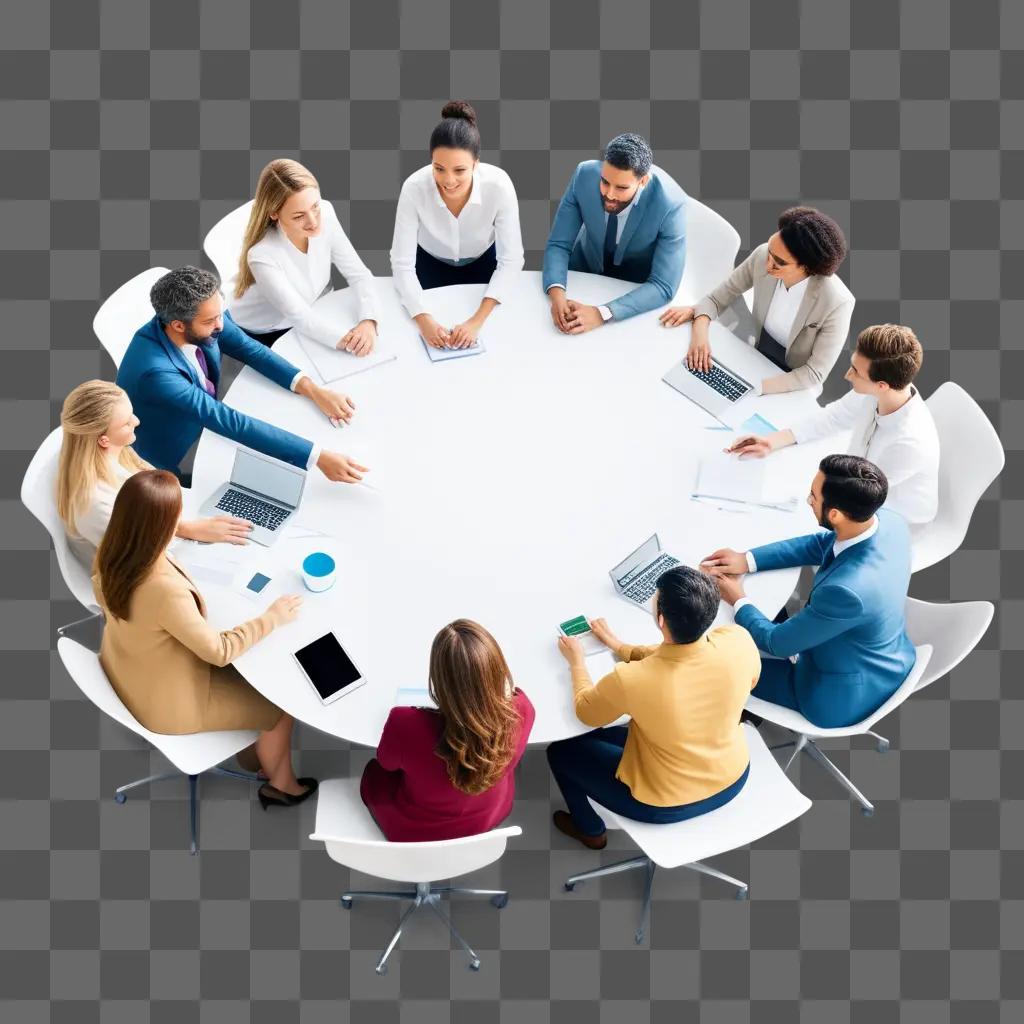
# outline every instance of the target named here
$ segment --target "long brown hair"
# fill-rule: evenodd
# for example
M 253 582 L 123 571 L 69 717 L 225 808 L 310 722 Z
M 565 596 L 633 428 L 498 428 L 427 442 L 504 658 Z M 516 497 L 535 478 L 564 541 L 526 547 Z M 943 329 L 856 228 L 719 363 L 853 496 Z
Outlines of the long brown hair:
M 172 540 L 181 514 L 182 504 L 181 488 L 174 474 L 161 470 L 146 470 L 135 474 L 124 483 L 115 500 L 110 521 L 96 555 L 96 566 L 105 603 L 110 613 L 118 619 L 128 619 L 131 599 L 137 587 L 149 573 Z
M 449 778 L 456 789 L 471 795 L 482 793 L 501 779 L 512 760 L 520 717 L 511 698 L 513 688 L 509 669 L 501 650 L 493 636 L 479 624 L 467 619 L 458 619 L 441 629 L 435 638 L 431 649 L 429 671 L 429 690 L 443 718 L 444 726 L 436 752 L 445 761 Z
M 308 188 L 319 188 L 317 180 L 309 170 L 295 160 L 280 158 L 272 161 L 264 167 L 259 177 L 254 200 L 242 245 L 234 293 L 236 298 L 241 298 L 255 280 L 248 263 L 248 254 L 251 248 L 259 242 L 274 223 L 270 215 L 277 215 L 290 197 L 296 193 Z
M 126 393 L 114 383 L 100 380 L 90 380 L 79 385 L 70 392 L 63 403 L 61 418 L 63 433 L 57 480 L 57 505 L 59 514 L 71 536 L 78 536 L 77 519 L 84 513 L 98 482 L 115 483 L 109 460 L 98 441 L 110 429 L 114 410 L 118 403 L 128 398 Z M 118 460 L 121 466 L 133 472 L 151 467 L 127 445 L 121 450 Z

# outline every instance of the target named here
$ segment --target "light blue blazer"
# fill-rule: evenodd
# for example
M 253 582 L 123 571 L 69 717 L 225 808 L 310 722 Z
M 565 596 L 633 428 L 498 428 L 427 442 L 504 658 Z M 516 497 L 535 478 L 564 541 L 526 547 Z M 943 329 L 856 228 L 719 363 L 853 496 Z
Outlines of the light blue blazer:
M 799 711 L 814 724 L 827 728 L 856 724 L 882 705 L 901 684 L 915 663 L 915 650 L 905 631 L 904 606 L 910 578 L 911 548 L 909 529 L 901 516 L 884 509 L 877 512 L 878 530 L 871 538 L 843 550 L 828 566 L 822 566 L 833 547 L 835 535 L 829 530 L 756 548 L 752 552 L 759 571 L 808 565 L 821 565 L 805 607 L 781 624 L 775 624 L 750 603 L 736 612 L 735 621 L 749 630 L 760 651 L 782 658 L 800 656 L 790 668 Z
M 622 320 L 667 304 L 673 299 L 681 281 L 686 258 L 686 193 L 665 171 L 652 165 L 649 180 L 635 206 L 629 214 L 617 245 L 614 260 L 618 277 L 640 283 L 638 287 L 607 304 L 615 319 Z M 600 192 L 601 161 L 591 160 L 579 164 L 560 202 L 545 250 L 543 269 L 543 287 L 546 292 L 552 285 L 566 285 L 568 269 L 600 274 L 604 271 L 604 242 L 607 221 Z
M 140 420 L 133 447 L 140 457 L 158 468 L 174 471 L 205 427 L 236 442 L 293 465 L 305 469 L 313 448 L 310 441 L 237 411 L 207 393 L 194 366 L 168 338 L 156 316 L 136 332 L 123 357 L 115 380 L 127 393 Z M 219 384 L 222 350 L 286 389 L 300 370 L 243 332 L 225 310 L 222 331 L 202 344 L 212 384 Z

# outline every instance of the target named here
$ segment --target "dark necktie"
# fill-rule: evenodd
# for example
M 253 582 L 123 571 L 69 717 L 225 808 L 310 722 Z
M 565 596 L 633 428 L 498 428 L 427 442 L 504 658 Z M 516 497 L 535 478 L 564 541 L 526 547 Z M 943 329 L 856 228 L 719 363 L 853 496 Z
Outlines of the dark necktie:
M 605 275 L 611 275 L 614 265 L 614 258 L 617 242 L 617 224 L 618 226 L 617 214 L 609 214 L 607 220 L 606 233 L 604 243 L 604 264 L 603 271 Z
M 212 397 L 216 398 L 216 389 L 210 378 L 206 357 L 201 346 L 197 345 L 196 350 L 197 360 L 201 369 L 203 377 L 203 385 L 208 394 Z

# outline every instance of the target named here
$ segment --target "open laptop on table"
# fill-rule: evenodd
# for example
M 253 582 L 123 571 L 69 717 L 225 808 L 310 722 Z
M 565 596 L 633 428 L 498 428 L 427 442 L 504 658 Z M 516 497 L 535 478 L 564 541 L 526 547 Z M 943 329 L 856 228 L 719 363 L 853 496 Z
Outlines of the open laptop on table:
M 237 448 L 230 480 L 221 486 L 201 507 L 200 513 L 205 516 L 230 515 L 245 519 L 253 524 L 250 540 L 268 547 L 282 534 L 282 528 L 299 506 L 306 479 L 306 472 L 291 465 L 245 448 Z
M 652 600 L 656 587 L 658 578 L 666 571 L 683 563 L 678 559 L 662 550 L 658 536 L 654 534 L 608 573 L 618 595 L 637 606 L 653 614 Z
M 664 374 L 662 379 L 672 387 L 726 425 L 735 428 L 753 413 L 753 400 L 757 394 L 756 386 L 714 356 L 710 371 L 698 371 L 689 368 L 684 357 Z

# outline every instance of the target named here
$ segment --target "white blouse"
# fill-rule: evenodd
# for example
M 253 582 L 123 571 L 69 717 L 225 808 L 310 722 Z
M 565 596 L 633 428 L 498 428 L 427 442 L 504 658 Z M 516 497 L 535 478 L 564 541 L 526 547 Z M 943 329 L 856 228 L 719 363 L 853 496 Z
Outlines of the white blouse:
M 426 312 L 426 302 L 415 271 L 417 245 L 436 258 L 449 263 L 467 262 L 480 256 L 495 243 L 497 264 L 484 296 L 503 302 L 525 263 L 516 191 L 508 173 L 496 166 L 479 162 L 474 171 L 469 199 L 457 218 L 449 211 L 434 182 L 432 164 L 421 168 L 408 177 L 404 183 L 398 201 L 392 247 L 390 255 L 394 284 L 404 307 L 411 317 Z
M 136 472 L 118 462 L 113 464 L 114 482 L 109 483 L 103 480 L 98 480 L 85 509 L 76 519 L 76 529 L 78 537 L 68 532 L 69 545 L 76 556 L 86 567 L 90 568 L 111 516 L 115 500 L 123 483 Z
M 793 324 L 806 291 L 810 278 L 806 277 L 787 289 L 780 279 L 778 281 L 765 317 L 764 328 L 777 343 L 788 349 Z
M 234 298 L 234 281 L 225 286 L 225 295 L 233 318 L 245 330 L 262 333 L 295 327 L 302 335 L 334 349 L 342 337 L 353 325 L 339 322 L 315 310 L 315 301 L 331 289 L 331 266 L 336 266 L 358 298 L 359 319 L 378 320 L 372 274 L 359 256 L 343 229 L 331 203 L 321 199 L 321 234 L 308 240 L 308 251 L 304 254 L 292 244 L 276 224 L 271 226 L 261 240 L 249 250 L 247 261 L 255 281 L 240 298 Z

